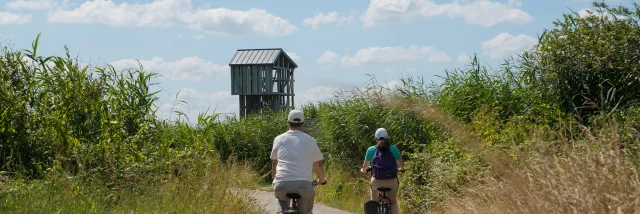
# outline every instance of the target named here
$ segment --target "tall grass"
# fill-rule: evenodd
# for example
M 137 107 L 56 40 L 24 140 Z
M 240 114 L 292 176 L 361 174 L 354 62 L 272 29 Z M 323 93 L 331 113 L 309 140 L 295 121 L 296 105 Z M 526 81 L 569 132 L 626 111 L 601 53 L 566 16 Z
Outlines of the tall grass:
M 523 74 L 516 69 L 512 60 L 508 60 L 501 66 L 499 70 L 492 71 L 478 62 L 477 56 L 476 55 L 465 69 L 455 69 L 452 71 L 445 71 L 446 75 L 441 77 L 444 81 L 440 84 L 427 86 L 430 92 L 427 96 L 430 102 L 440 107 L 450 114 L 462 119 L 464 122 L 471 122 L 471 114 L 483 106 L 488 106 L 495 109 L 501 119 L 505 119 L 515 115 L 520 115 L 538 107 L 539 95 L 535 93 L 528 87 Z M 402 81 L 409 83 L 409 81 Z
M 336 185 L 322 191 L 319 199 L 343 207 L 361 207 L 362 203 L 350 200 L 348 205 L 331 198 L 352 197 L 362 200 L 361 190 L 341 191 L 347 184 L 352 184 L 359 175 L 351 169 L 362 163 L 364 149 L 373 144 L 372 131 L 379 127 L 390 127 L 394 142 L 411 149 L 403 149 L 408 168 L 413 170 L 406 174 L 401 182 L 401 210 L 408 213 L 447 212 L 499 212 L 510 211 L 518 213 L 563 212 L 636 212 L 637 204 L 633 198 L 638 194 L 637 185 L 639 124 L 637 102 L 638 91 L 633 89 L 635 80 L 625 80 L 634 77 L 637 64 L 637 53 L 629 53 L 624 39 L 640 28 L 635 21 L 637 13 L 621 7 L 608 10 L 606 5 L 594 4 L 604 12 L 631 17 L 623 21 L 609 21 L 596 17 L 580 18 L 570 15 L 547 35 L 543 35 L 538 45 L 515 60 L 508 60 L 495 71 L 479 64 L 476 57 L 467 67 L 447 72 L 441 84 L 426 85 L 422 77 L 402 77 L 399 87 L 383 91 L 380 85 L 375 85 L 338 100 L 319 103 L 314 110 L 323 128 L 319 137 L 327 142 L 325 148 L 340 165 Z M 597 40 L 605 35 L 613 35 L 617 28 L 623 30 L 623 35 L 607 38 L 606 50 L 588 45 L 581 45 L 584 37 Z M 576 55 L 582 56 L 577 60 L 565 60 Z M 595 59 L 586 56 L 607 56 Z M 425 130 L 423 124 L 434 128 Z M 594 60 L 582 64 L 581 60 Z M 412 124 L 405 129 L 403 123 Z M 574 47 L 561 48 L 569 44 Z M 581 65 L 565 66 L 572 63 Z
M 89 182 L 77 177 L 63 174 L 57 174 L 51 175 L 50 179 L 40 180 L 8 180 L 1 196 L 3 202 L 0 208 L 1 212 L 18 213 L 126 213 L 134 212 L 139 213 L 262 213 L 262 208 L 246 193 L 234 191 L 235 189 L 254 187 L 259 176 L 249 167 L 235 162 L 226 164 L 212 157 L 206 164 L 186 172 L 187 176 L 175 177 L 168 173 L 160 180 L 147 182 L 132 188 L 118 188 L 114 189 L 97 180 Z
M 348 167 L 360 166 L 367 148 L 375 144 L 374 133 L 376 129 L 383 127 L 393 134 L 390 140 L 400 149 L 409 153 L 436 140 L 440 140 L 445 137 L 435 125 L 428 121 L 423 120 L 408 112 L 385 108 L 376 101 L 379 97 L 372 94 L 370 90 L 376 90 L 372 87 L 370 88 L 358 89 L 348 95 L 343 95 L 328 101 L 306 106 L 303 110 L 316 112 L 312 119 L 319 121 L 313 126 L 319 130 L 315 136 L 318 140 L 322 149 L 327 153 L 327 160 Z
M 369 190 L 368 179 L 366 175 L 358 175 L 355 171 L 360 169 L 356 167 L 346 167 L 334 164 L 328 164 L 325 168 L 328 183 L 322 186 L 318 186 L 315 190 L 316 192 L 315 201 L 343 210 L 354 213 L 362 213 L 362 204 L 369 199 Z
M 392 99 L 388 106 L 420 112 L 425 117 L 450 124 L 447 129 L 455 133 L 457 144 L 475 156 L 480 156 L 490 164 L 490 168 L 483 168 L 473 164 L 464 168 L 478 170 L 468 175 L 472 185 L 462 186 L 458 192 L 446 191 L 441 202 L 432 207 L 412 207 L 411 212 L 422 213 L 426 212 L 461 213 L 497 213 L 501 212 L 530 213 L 552 212 L 607 213 L 613 212 L 634 213 L 640 208 L 636 198 L 640 193 L 637 166 L 632 163 L 639 156 L 632 150 L 621 149 L 622 141 L 621 135 L 625 134 L 637 141 L 640 137 L 640 133 L 628 123 L 622 123 L 614 118 L 602 118 L 597 126 L 587 127 L 575 121 L 568 121 L 557 128 L 568 130 L 578 127 L 582 132 L 566 136 L 564 131 L 535 125 L 528 133 L 518 135 L 519 129 L 505 130 L 487 124 L 484 130 L 494 130 L 493 134 L 481 133 L 476 129 L 480 124 L 461 124 L 442 115 L 427 104 L 403 99 Z M 498 140 L 509 142 L 512 146 L 508 149 L 489 147 L 482 143 Z M 494 115 L 478 114 L 474 118 L 484 121 L 497 120 Z M 517 149 L 523 140 L 536 146 L 530 150 Z M 627 131 L 621 131 L 620 126 L 627 126 Z M 447 166 L 441 172 L 455 167 Z M 528 125 L 521 121 L 515 125 Z M 437 161 L 431 164 L 439 165 Z
M 562 152 L 549 155 L 540 153 L 535 156 L 531 157 L 532 161 L 527 164 L 513 164 L 501 179 L 487 179 L 486 184 L 469 189 L 466 196 L 461 198 L 450 201 L 445 213 L 502 213 L 506 212 L 523 213 L 632 213 L 640 211 L 640 203 L 637 199 L 640 194 L 640 181 L 637 170 L 619 147 L 620 139 L 618 124 L 611 122 L 599 128 L 593 129 L 582 126 L 586 135 L 576 140 L 580 143 L 562 148 Z M 535 142 L 543 140 L 534 137 Z
M 149 92 L 153 74 L 138 70 L 130 70 L 123 72 L 117 72 L 111 67 L 98 68 L 91 70 L 70 57 L 68 50 L 66 58 L 56 56 L 44 57 L 37 55 L 39 35 L 34 42 L 32 50 L 14 51 L 5 48 L 0 59 L 2 93 L 2 120 L 0 129 L 2 170 L 25 173 L 36 178 L 44 175 L 47 169 L 71 171 L 76 172 L 98 169 L 105 176 L 113 177 L 146 155 L 141 153 L 143 147 L 155 147 L 159 145 L 147 140 L 151 137 L 155 120 L 152 110 L 156 92 Z
M 67 52 L 66 57 L 55 56 L 45 57 L 37 55 L 39 34 L 30 50 L 14 50 L 4 47 L 0 63 L 0 153 L 0 169 L 4 174 L 0 196 L 4 202 L 2 209 L 13 212 L 93 212 L 126 212 L 133 210 L 156 212 L 256 212 L 256 207 L 248 203 L 249 209 L 240 203 L 241 197 L 228 192 L 230 189 L 252 187 L 262 176 L 256 169 L 265 170 L 264 164 L 271 139 L 280 131 L 284 131 L 284 122 L 275 120 L 276 114 L 255 115 L 252 119 L 240 121 L 231 119 L 219 123 L 217 114 L 200 114 L 194 123 L 182 120 L 170 121 L 157 118 L 155 112 L 158 91 L 151 91 L 156 74 L 147 72 L 141 67 L 118 71 L 110 65 L 92 67 L 79 62 Z M 230 162 L 236 159 L 244 164 L 239 168 Z
M 538 44 L 530 50 L 522 53 L 522 71 L 532 84 L 543 100 L 566 111 L 571 112 L 584 123 L 589 123 L 589 116 L 602 112 L 607 113 L 636 104 L 640 97 L 640 65 L 637 60 L 640 54 L 636 51 L 640 46 L 637 36 L 640 32 L 640 5 L 634 1 L 631 7 L 617 6 L 611 6 L 599 1 L 593 1 L 594 10 L 589 15 L 585 16 L 575 12 L 563 14 L 562 18 L 553 22 L 554 29 L 545 29 L 540 36 Z
M 374 82 L 331 100 L 306 105 L 302 108 L 312 123 L 305 127 L 318 141 L 324 154 L 328 185 L 317 188 L 317 201 L 359 213 L 369 196 L 367 178 L 358 172 L 367 148 L 374 144 L 373 132 L 381 126 L 389 130 L 392 143 L 399 147 L 409 171 L 401 175 L 400 207 L 403 213 L 454 212 L 492 213 L 497 212 L 535 213 L 546 212 L 637 212 L 640 126 L 640 109 L 637 105 L 638 90 L 634 90 L 637 55 L 623 42 L 639 28 L 634 20 L 616 21 L 565 16 L 565 22 L 540 40 L 538 45 L 515 60 L 508 60 L 495 71 L 482 66 L 476 57 L 467 67 L 445 72 L 443 83 L 427 85 L 421 77 L 402 77 L 399 87 L 385 88 Z M 90 68 L 69 57 L 37 57 L 37 38 L 32 50 L 16 51 L 5 49 L 0 61 L 0 102 L 0 150 L 2 169 L 10 173 L 3 182 L 2 200 L 9 202 L 2 208 L 11 211 L 56 211 L 61 208 L 70 210 L 126 212 L 130 210 L 160 212 L 187 211 L 244 212 L 238 195 L 228 197 L 222 193 L 235 188 L 247 188 L 269 181 L 269 155 L 273 138 L 286 130 L 285 113 L 262 112 L 241 120 L 230 117 L 220 122 L 217 114 L 200 114 L 195 123 L 155 119 L 156 92 L 148 91 L 155 74 L 144 72 L 142 68 L 119 71 L 110 66 Z M 616 29 L 624 29 L 624 36 L 607 37 L 607 50 L 582 44 L 582 37 L 592 39 L 614 34 Z M 596 61 L 568 67 L 566 59 L 580 55 L 579 60 L 592 60 L 580 54 L 597 56 Z M 629 10 L 618 8 L 613 13 L 637 17 L 638 5 L 634 16 Z M 593 110 L 585 99 L 602 106 L 599 110 Z M 235 158 L 245 165 L 222 164 Z M 228 202 L 224 207 L 217 200 Z M 603 81 L 611 85 L 594 84 Z M 567 49 L 564 44 L 576 46 Z M 561 85 L 568 81 L 576 84 Z
M 357 89 L 348 95 L 342 95 L 333 100 L 321 102 L 315 105 L 307 105 L 304 110 L 314 112 L 315 117 L 319 131 L 314 134 L 325 154 L 329 184 L 318 189 L 317 200 L 324 203 L 354 212 L 360 212 L 364 201 L 369 199 L 368 175 L 362 175 L 359 171 L 366 149 L 375 144 L 373 134 L 377 128 L 383 127 L 390 131 L 390 141 L 400 149 L 410 171 L 400 175 L 402 190 L 399 196 L 403 212 L 415 211 L 417 207 L 432 207 L 449 192 L 455 192 L 471 181 L 468 176 L 472 174 L 469 168 L 456 166 L 477 164 L 480 160 L 471 156 L 452 141 L 450 133 L 447 133 L 446 127 L 407 109 L 386 107 L 387 96 L 392 95 L 394 89 L 384 88 L 372 82 L 366 87 Z

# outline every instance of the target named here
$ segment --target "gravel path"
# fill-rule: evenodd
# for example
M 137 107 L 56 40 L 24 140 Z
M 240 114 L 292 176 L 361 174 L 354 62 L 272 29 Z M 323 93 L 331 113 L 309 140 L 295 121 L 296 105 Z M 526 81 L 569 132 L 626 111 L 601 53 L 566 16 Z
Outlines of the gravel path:
M 259 204 L 261 204 L 265 211 L 270 214 L 276 213 L 276 209 L 278 202 L 274 195 L 272 190 L 268 190 L 268 187 L 260 190 L 245 190 L 251 197 L 257 200 Z M 316 202 L 313 209 L 313 214 L 351 214 L 351 213 L 321 204 Z

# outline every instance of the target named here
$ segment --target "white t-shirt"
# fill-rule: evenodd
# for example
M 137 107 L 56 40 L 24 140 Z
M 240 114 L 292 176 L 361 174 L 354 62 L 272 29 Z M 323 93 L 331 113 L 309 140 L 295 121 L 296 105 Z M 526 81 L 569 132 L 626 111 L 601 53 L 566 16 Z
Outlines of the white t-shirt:
M 313 166 L 313 162 L 323 160 L 323 156 L 315 140 L 309 135 L 303 132 L 296 130 L 290 130 L 274 138 L 271 154 L 271 159 L 277 159 L 276 175 L 273 182 L 304 180 L 313 181 L 312 172 Z

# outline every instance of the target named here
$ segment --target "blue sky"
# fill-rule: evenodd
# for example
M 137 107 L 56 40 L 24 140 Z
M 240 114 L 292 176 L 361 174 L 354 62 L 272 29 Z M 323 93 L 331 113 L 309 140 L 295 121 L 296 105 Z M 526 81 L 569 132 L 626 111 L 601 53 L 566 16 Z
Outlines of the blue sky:
M 180 93 L 179 99 L 189 102 L 189 114 L 192 118 L 209 107 L 223 113 L 236 113 L 238 106 L 238 97 L 230 95 L 230 80 L 228 63 L 237 49 L 252 48 L 283 48 L 300 65 L 296 72 L 296 105 L 329 98 L 338 89 L 350 90 L 352 86 L 361 86 L 370 78 L 367 74 L 374 74 L 380 83 L 396 84 L 402 75 L 418 75 L 437 81 L 436 75 L 443 74 L 445 70 L 463 66 L 470 55 L 477 52 L 482 60 L 497 66 L 504 58 L 535 44 L 537 35 L 547 28 L 552 28 L 552 22 L 571 10 L 578 12 L 591 7 L 590 0 L 335 0 L 218 0 L 214 1 L 184 0 L 2 0 L 0 7 L 0 30 L 4 44 L 9 44 L 18 49 L 28 49 L 38 33 L 42 33 L 39 51 L 42 55 L 64 55 L 64 44 L 85 63 L 102 64 L 109 63 L 120 69 L 138 66 L 136 60 L 141 60 L 146 70 L 161 74 L 162 78 L 156 79 L 164 91 L 159 94 L 161 117 L 168 118 L 176 93 Z M 630 4 L 631 0 L 606 0 L 610 4 Z

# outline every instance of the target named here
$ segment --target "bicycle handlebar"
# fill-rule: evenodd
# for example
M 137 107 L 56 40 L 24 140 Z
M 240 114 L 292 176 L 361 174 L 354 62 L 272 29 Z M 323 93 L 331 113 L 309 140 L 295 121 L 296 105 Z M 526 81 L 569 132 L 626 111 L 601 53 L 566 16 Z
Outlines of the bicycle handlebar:
M 312 181 L 313 186 L 317 186 L 318 182 L 319 181 L 316 180 Z M 326 179 L 324 183 L 320 183 L 320 185 L 326 185 L 328 181 Z

